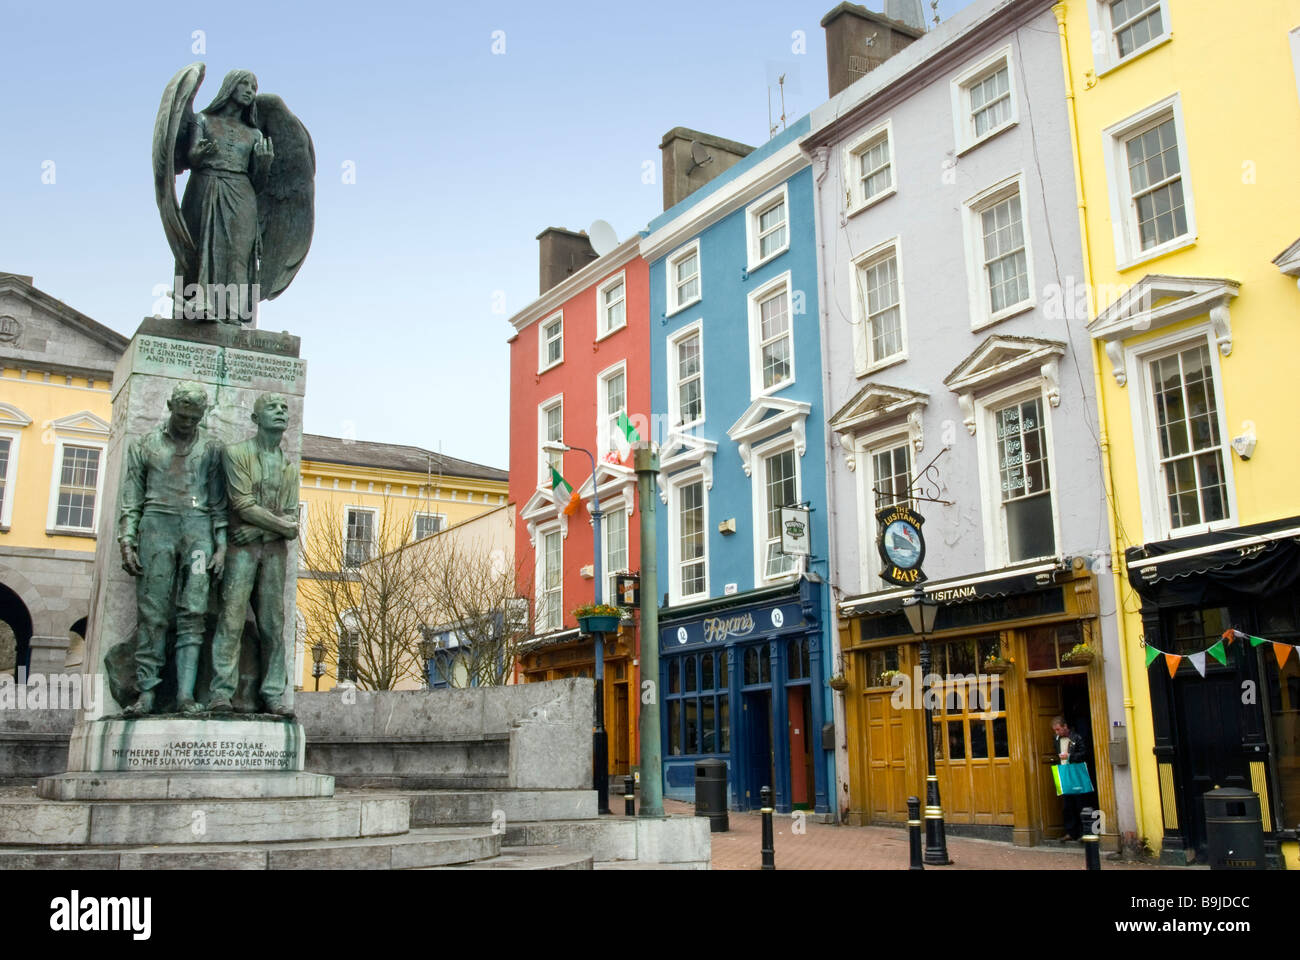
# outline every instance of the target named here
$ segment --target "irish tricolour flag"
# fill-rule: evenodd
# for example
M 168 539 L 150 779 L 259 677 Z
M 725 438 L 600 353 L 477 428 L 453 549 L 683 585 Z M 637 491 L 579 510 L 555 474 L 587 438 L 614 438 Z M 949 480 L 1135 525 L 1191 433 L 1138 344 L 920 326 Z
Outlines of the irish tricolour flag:
M 577 510 L 580 498 L 577 493 L 555 468 L 551 465 L 550 469 L 552 498 L 558 510 L 567 515 L 572 515 Z
M 631 454 L 633 444 L 641 441 L 639 433 L 630 421 L 625 410 L 619 414 L 612 438 L 616 446 L 620 460 L 626 460 Z

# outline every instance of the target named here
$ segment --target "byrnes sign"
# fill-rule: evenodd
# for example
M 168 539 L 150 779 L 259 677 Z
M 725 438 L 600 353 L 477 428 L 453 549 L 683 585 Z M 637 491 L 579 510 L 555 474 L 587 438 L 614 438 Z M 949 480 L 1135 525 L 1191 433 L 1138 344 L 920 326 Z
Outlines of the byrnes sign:
M 724 617 L 714 617 L 703 619 L 702 625 L 705 641 L 711 643 L 724 641 L 730 637 L 743 637 L 753 632 L 755 624 L 753 614 L 747 611 L 746 613 Z

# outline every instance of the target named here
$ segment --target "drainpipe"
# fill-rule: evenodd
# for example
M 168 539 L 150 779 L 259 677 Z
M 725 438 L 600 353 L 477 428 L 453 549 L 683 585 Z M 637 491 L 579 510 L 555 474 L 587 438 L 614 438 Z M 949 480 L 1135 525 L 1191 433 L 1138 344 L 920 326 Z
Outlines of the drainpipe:
M 814 216 L 819 254 L 819 286 L 820 342 L 822 370 L 823 412 L 830 416 L 830 360 L 828 348 L 829 311 L 828 280 L 829 267 L 825 232 L 821 220 L 821 186 L 830 169 L 830 148 L 822 145 L 812 151 L 815 187 L 814 192 Z M 832 479 L 833 439 L 828 436 L 825 451 L 825 472 L 827 487 L 828 580 L 824 591 L 830 612 L 829 627 L 830 673 L 834 673 L 841 656 L 838 610 L 833 587 L 838 583 L 837 522 L 834 510 L 835 499 L 831 494 Z M 840 823 L 843 800 L 847 793 L 849 763 L 848 762 L 845 693 L 832 691 L 832 715 L 835 732 L 835 780 L 831 810 L 836 823 Z
M 1124 587 L 1122 556 L 1118 554 L 1119 547 L 1117 513 L 1102 380 L 1104 351 L 1100 341 L 1092 338 L 1094 385 L 1098 414 L 1098 443 L 1103 465 L 1103 480 L 1107 511 L 1108 531 L 1112 547 L 1116 552 L 1111 559 L 1116 624 L 1119 643 L 1124 713 L 1127 731 L 1130 777 L 1136 823 L 1140 834 L 1143 822 L 1142 782 L 1138 765 L 1127 622 L 1123 613 L 1122 594 Z M 1064 76 L 1066 105 L 1071 135 L 1071 151 L 1076 189 L 1077 215 L 1080 229 L 1084 281 L 1090 306 L 1094 306 L 1086 200 L 1081 170 L 1078 127 L 1071 66 L 1066 27 L 1067 2 L 1057 2 L 1052 8 L 1057 22 Z

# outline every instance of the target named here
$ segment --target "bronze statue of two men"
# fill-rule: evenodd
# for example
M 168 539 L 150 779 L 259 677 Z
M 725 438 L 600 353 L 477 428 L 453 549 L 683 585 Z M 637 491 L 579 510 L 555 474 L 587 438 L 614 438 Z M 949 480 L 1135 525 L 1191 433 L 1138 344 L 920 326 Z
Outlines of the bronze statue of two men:
M 279 445 L 288 424 L 288 401 L 280 394 L 262 394 L 255 400 L 252 417 L 258 432 L 244 441 L 223 445 L 206 436 L 200 425 L 209 403 L 205 389 L 196 383 L 180 383 L 168 401 L 169 417 L 162 425 L 130 443 L 119 515 L 119 539 L 124 569 L 136 578 L 138 618 L 134 655 L 138 699 L 125 712 L 135 716 L 154 712 L 166 657 L 168 629 L 174 624 L 178 712 L 231 712 L 241 675 L 252 682 L 264 712 L 286 717 L 293 715 L 285 700 L 288 680 L 285 662 L 284 607 L 287 543 L 297 537 L 298 472 Z M 196 690 L 210 600 L 217 599 L 216 627 L 209 644 L 211 675 L 206 709 L 199 701 Z M 244 621 L 251 600 L 256 629 L 246 634 Z

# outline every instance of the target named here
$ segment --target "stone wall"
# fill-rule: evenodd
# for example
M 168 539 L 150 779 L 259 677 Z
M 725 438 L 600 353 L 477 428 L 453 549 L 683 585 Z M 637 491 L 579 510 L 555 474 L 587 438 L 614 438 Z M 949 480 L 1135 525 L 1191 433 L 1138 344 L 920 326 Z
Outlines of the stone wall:
M 423 691 L 370 692 L 347 690 L 298 693 L 295 710 L 307 736 L 307 770 L 335 775 L 341 784 L 421 787 L 444 786 L 492 786 L 525 789 L 590 789 L 594 681 L 575 678 L 549 682 L 501 687 Z
M 73 709 L 0 709 L 0 782 L 32 779 L 64 773 L 67 767 L 70 732 L 75 721 L 77 711 Z

